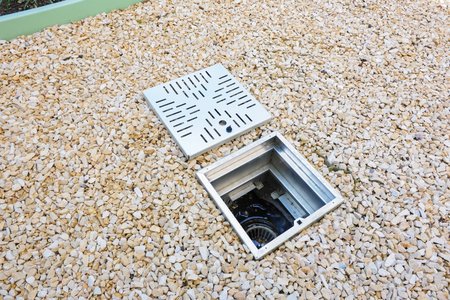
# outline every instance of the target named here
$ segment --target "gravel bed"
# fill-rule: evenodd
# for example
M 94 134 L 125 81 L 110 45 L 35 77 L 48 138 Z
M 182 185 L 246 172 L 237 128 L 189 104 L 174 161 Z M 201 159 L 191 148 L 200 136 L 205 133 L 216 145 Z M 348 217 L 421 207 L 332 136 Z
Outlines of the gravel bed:
M 450 274 L 449 217 L 450 132 L 448 2 L 442 1 L 296 1 L 179 1 L 148 1 L 124 10 L 101 15 L 69 25 L 56 26 L 36 34 L 0 44 L 0 299 L 62 298 L 133 298 L 308 299 L 323 298 L 370 299 L 381 298 L 448 299 Z M 196 170 L 274 130 L 280 131 L 346 198 L 342 206 L 262 260 L 254 261 L 194 176 Z M 193 160 L 187 162 L 157 117 L 147 108 L 141 90 L 219 62 L 228 68 L 275 116 L 270 123 Z

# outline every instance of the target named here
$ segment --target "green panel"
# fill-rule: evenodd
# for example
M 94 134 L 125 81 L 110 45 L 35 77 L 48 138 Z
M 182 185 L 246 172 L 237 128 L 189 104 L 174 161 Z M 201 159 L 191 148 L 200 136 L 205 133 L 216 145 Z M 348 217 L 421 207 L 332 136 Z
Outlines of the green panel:
M 140 2 L 143 0 L 66 0 L 64 1 L 25 11 L 11 14 L 0 17 L 0 39 L 5 40 L 9 40 L 21 35 L 30 34 L 42 30 L 43 28 L 57 24 L 64 24 L 79 20 L 86 17 L 95 15 L 99 13 L 106 12 L 116 9 L 123 9 L 134 3 Z

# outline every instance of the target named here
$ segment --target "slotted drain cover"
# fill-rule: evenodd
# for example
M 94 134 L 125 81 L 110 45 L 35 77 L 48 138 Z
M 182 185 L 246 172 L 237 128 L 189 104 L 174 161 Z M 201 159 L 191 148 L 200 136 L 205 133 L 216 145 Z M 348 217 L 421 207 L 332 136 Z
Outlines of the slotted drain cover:
M 275 238 L 276 238 L 277 234 L 273 231 L 271 227 L 263 223 L 259 224 L 253 224 L 249 226 L 246 230 L 247 233 L 252 240 L 259 249 L 263 246 L 264 246 Z
M 265 108 L 220 64 L 215 65 L 149 89 L 143 92 L 148 103 L 165 125 L 183 152 L 188 158 L 192 158 L 268 121 L 271 117 Z

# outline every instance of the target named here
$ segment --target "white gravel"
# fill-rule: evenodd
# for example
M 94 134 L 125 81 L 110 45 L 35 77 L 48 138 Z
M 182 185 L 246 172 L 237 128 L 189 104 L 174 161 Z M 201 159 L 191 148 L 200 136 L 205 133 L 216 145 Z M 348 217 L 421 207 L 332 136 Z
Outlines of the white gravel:
M 254 1 L 181 1 L 149 1 L 124 10 L 49 29 L 34 35 L 0 43 L 0 299 L 117 297 L 202 299 L 206 298 L 371 299 L 380 298 L 449 299 L 449 216 L 450 133 L 448 2 L 430 1 Z M 261 261 L 254 261 L 193 175 L 196 170 L 274 130 L 278 130 L 325 175 L 346 199 L 341 207 Z M 228 68 L 276 117 L 268 124 L 187 163 L 166 130 L 146 105 L 141 90 L 219 62 Z

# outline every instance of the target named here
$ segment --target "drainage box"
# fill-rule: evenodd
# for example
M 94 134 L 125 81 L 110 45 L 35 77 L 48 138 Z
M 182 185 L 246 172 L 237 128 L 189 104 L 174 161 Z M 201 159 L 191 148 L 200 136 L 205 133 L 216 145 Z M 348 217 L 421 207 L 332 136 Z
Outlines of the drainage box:
M 307 161 L 287 141 L 281 134 L 274 132 L 197 172 L 198 178 L 239 236 L 252 253 L 256 259 L 261 258 L 341 204 L 343 199 Z

